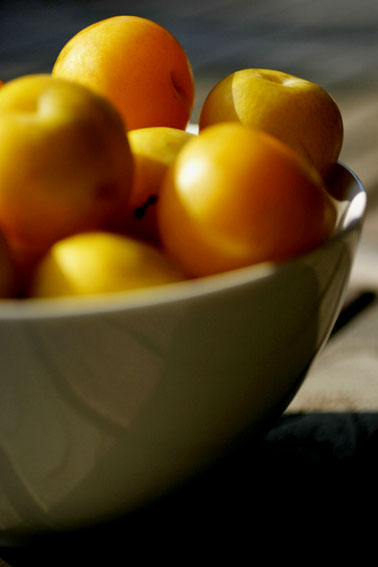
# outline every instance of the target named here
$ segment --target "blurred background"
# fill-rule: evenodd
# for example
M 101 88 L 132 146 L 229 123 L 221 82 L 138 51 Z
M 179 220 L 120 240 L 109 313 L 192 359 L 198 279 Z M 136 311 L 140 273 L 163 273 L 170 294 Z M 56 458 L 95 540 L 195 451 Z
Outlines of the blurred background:
M 360 175 L 369 190 L 378 188 L 378 168 L 376 159 L 378 132 L 378 2 L 374 0 L 231 0 L 137 0 L 66 0 L 62 2 L 54 0 L 0 0 L 0 78 L 5 81 L 26 73 L 49 72 L 60 50 L 68 39 L 82 28 L 100 19 L 119 14 L 133 14 L 153 19 L 171 31 L 185 48 L 192 65 L 197 87 L 192 121 L 197 122 L 202 104 L 210 88 L 226 74 L 245 67 L 262 67 L 282 70 L 319 83 L 335 97 L 343 113 L 345 125 L 345 141 L 341 158 Z

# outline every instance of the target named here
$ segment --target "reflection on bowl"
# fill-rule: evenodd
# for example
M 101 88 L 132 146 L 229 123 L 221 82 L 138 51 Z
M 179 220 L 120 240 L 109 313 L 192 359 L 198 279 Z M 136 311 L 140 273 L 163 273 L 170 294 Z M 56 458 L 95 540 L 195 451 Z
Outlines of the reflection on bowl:
M 0 311 L 1 365 L 0 400 L 0 530 L 1 535 L 53 529 L 66 529 L 99 521 L 136 508 L 168 490 L 208 464 L 225 450 L 234 438 L 244 431 L 258 432 L 285 409 L 301 383 L 312 361 L 327 339 L 340 309 L 365 214 L 366 195 L 362 184 L 350 170 L 339 163 L 330 189 L 337 200 L 340 214 L 336 233 L 327 243 L 310 253 L 281 264 L 263 264 L 205 278 L 172 284 L 159 288 L 100 298 L 32 301 L 2 301 Z

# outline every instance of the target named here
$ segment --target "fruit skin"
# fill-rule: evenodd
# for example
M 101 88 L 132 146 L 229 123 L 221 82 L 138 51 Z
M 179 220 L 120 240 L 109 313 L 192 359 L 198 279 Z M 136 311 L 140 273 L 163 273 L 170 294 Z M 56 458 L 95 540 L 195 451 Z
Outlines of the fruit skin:
M 72 79 L 87 85 L 111 100 L 118 109 L 129 129 L 133 129 L 152 126 L 168 126 L 184 129 L 189 121 L 194 99 L 194 80 L 189 60 L 182 46 L 168 30 L 151 20 L 135 16 L 121 15 L 102 20 L 83 29 L 70 39 L 60 52 L 52 70 L 53 75 Z
M 167 127 L 151 127 L 133 130 L 128 132 L 128 138 L 134 161 L 134 175 L 129 204 L 129 212 L 125 225 L 127 232 L 133 235 L 158 245 L 159 239 L 156 216 L 156 206 L 164 176 L 181 149 L 194 135 L 184 130 Z
M 107 232 L 96 231 L 74 235 L 55 243 L 42 259 L 35 271 L 29 294 L 32 297 L 56 297 L 105 294 L 149 287 L 182 280 L 184 276 L 180 270 L 158 250 L 151 245 L 123 235 Z
M 114 107 L 106 100 L 83 86 L 47 75 L 31 75 L 18 78 L 5 84 L 0 90 L 0 223 L 10 244 L 21 264 L 26 264 L 43 254 L 53 242 L 75 232 L 99 228 L 114 221 L 120 210 L 126 210 L 132 181 L 133 162 L 124 125 Z
M 200 130 L 212 124 L 228 121 L 236 121 L 253 128 L 261 129 L 282 140 L 302 155 L 310 160 L 325 178 L 330 167 L 338 160 L 343 140 L 343 125 L 341 113 L 336 103 L 326 90 L 314 83 L 280 71 L 265 69 L 243 69 L 230 74 L 217 83 L 207 97 L 202 107 L 199 122 Z
M 16 277 L 15 268 L 9 247 L 4 235 L 0 231 L 0 298 L 7 298 L 11 297 L 15 295 L 15 291 Z
M 308 251 L 324 241 L 332 232 L 335 221 L 335 209 L 316 169 L 285 144 L 267 133 L 252 129 L 235 122 L 218 124 L 204 129 L 199 135 L 184 146 L 166 177 L 162 188 L 157 210 L 158 220 L 163 246 L 176 263 L 192 277 L 212 274 L 260 262 L 280 260 Z

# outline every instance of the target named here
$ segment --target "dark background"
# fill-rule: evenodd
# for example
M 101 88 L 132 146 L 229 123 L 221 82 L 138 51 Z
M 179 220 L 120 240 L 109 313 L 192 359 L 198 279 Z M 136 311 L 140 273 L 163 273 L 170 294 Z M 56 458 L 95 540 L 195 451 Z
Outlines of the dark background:
M 207 88 L 226 74 L 243 67 L 263 67 L 283 70 L 320 83 L 334 95 L 341 90 L 347 93 L 355 89 L 378 89 L 378 2 L 374 0 L 186 0 L 137 1 L 117 0 L 100 1 L 90 0 L 67 0 L 62 2 L 51 0 L 0 0 L 0 76 L 4 82 L 21 74 L 44 71 L 49 72 L 60 50 L 68 39 L 82 28 L 100 19 L 119 14 L 133 14 L 153 19 L 169 29 L 183 45 L 191 61 L 197 85 L 197 95 L 193 118 L 197 119 L 199 106 L 202 102 Z

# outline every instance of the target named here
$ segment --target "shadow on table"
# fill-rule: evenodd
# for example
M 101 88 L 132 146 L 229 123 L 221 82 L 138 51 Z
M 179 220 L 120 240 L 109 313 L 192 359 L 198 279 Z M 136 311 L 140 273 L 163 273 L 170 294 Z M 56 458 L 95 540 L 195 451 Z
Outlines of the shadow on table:
M 42 537 L 23 547 L 0 548 L 0 555 L 13 566 L 30 564 L 33 559 L 40 565 L 102 565 L 138 552 L 139 561 L 152 558 L 175 559 L 178 548 L 182 554 L 221 557 L 232 549 L 241 553 L 252 545 L 261 545 L 260 537 L 268 532 L 286 539 L 301 530 L 306 533 L 315 528 L 324 534 L 328 527 L 332 531 L 344 521 L 349 528 L 360 524 L 368 507 L 373 507 L 378 475 L 378 412 L 284 414 L 261 441 L 251 441 L 247 436 L 236 445 L 216 464 L 179 489 L 144 509 L 106 524 L 70 533 Z M 73 558 L 81 556 L 84 552 L 87 561 L 75 563 Z

